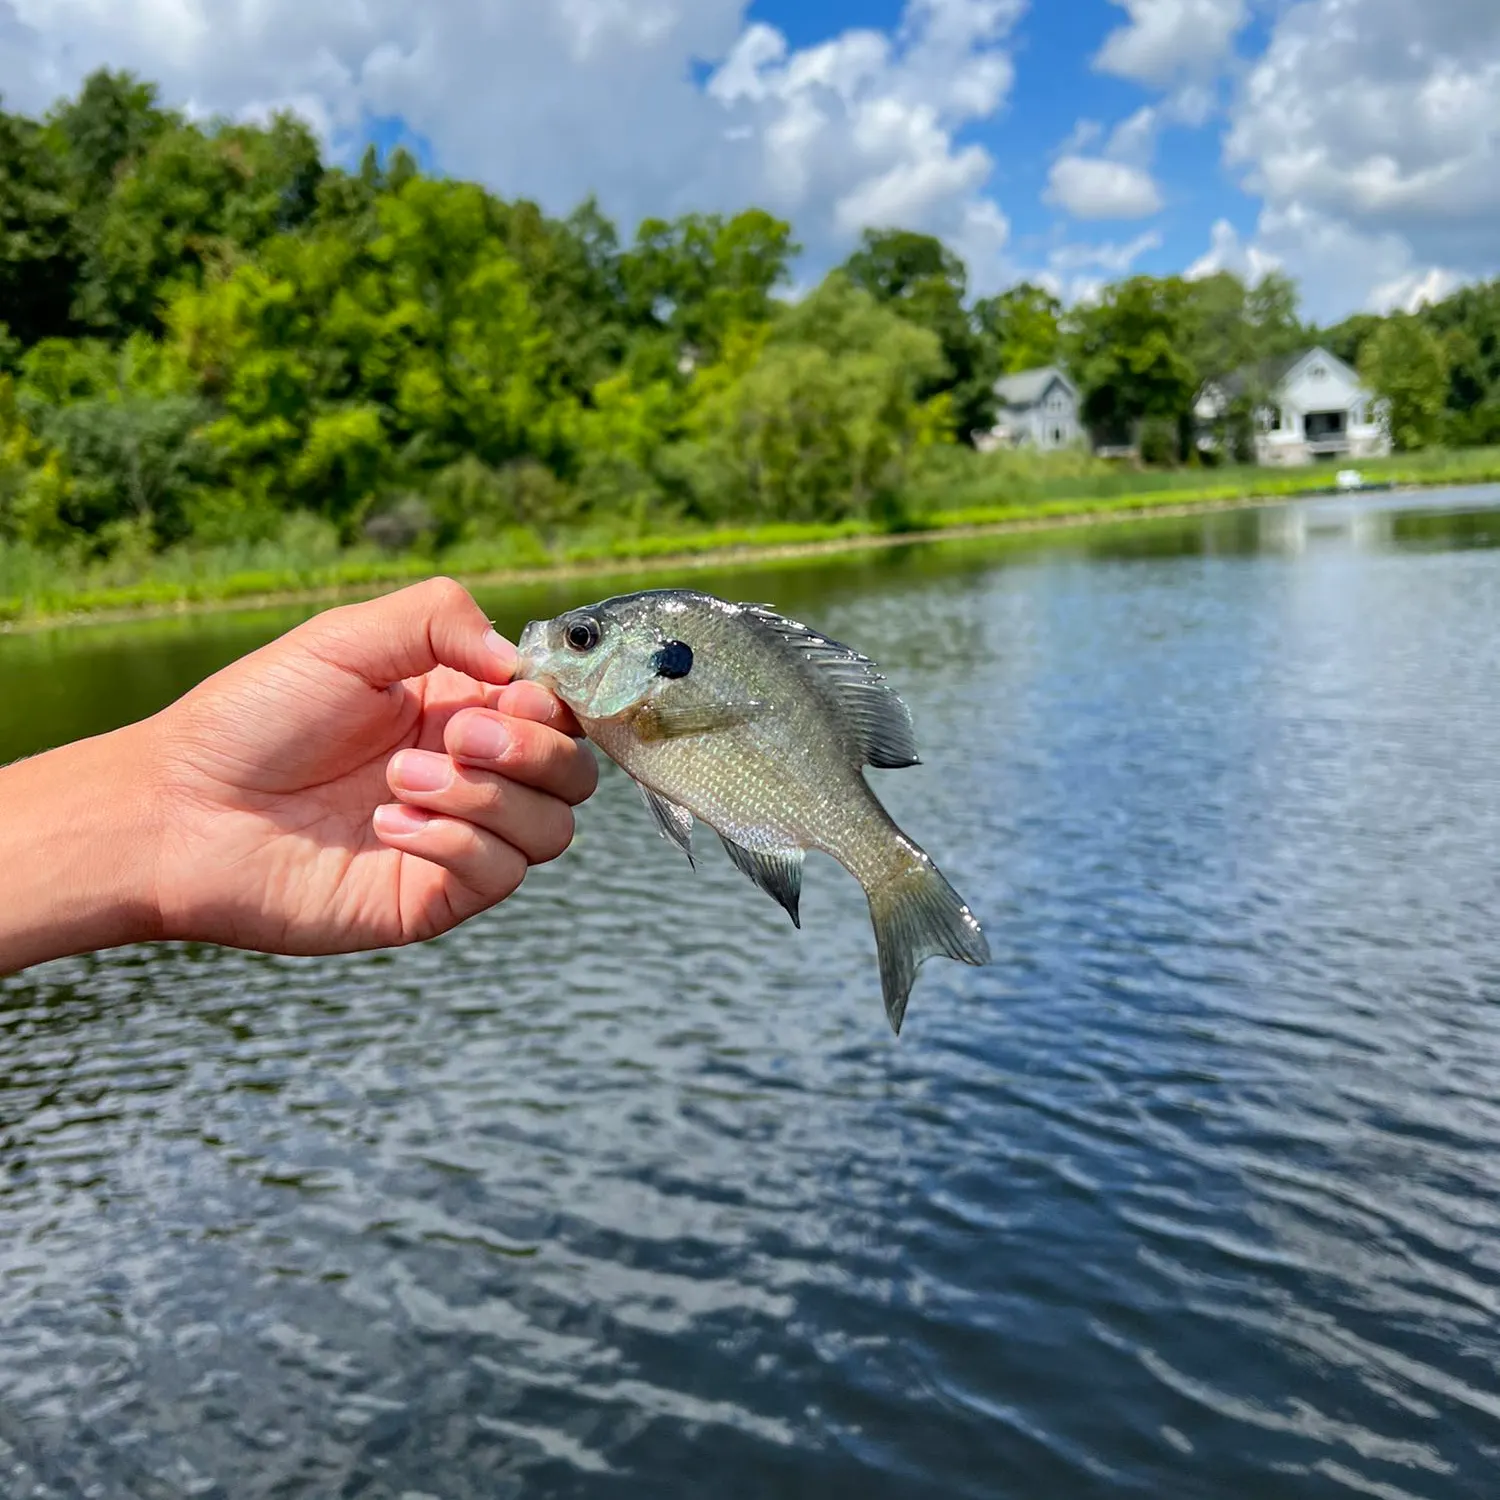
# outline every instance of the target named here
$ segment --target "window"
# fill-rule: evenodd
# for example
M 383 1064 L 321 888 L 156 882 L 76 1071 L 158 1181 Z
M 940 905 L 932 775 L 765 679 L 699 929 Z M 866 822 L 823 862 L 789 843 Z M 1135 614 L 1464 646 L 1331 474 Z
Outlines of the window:
M 1326 378 L 1327 372 L 1326 368 L 1320 364 L 1314 364 L 1309 371 L 1309 376 L 1314 380 L 1321 380 Z

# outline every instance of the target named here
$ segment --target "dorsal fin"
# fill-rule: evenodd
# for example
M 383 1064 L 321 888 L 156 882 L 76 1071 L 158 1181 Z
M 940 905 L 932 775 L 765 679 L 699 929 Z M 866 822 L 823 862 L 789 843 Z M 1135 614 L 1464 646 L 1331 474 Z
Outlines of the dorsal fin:
M 747 616 L 774 632 L 815 670 L 818 678 L 841 713 L 857 743 L 864 763 L 882 769 L 919 764 L 910 712 L 869 658 L 762 604 L 744 604 L 739 607 Z

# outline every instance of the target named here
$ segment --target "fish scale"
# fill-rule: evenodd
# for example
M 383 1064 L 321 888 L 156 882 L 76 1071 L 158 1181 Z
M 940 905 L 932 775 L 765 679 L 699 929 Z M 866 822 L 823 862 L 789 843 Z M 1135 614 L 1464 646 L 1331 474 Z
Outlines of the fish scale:
M 572 709 L 589 738 L 640 785 L 663 833 L 692 856 L 690 837 L 694 818 L 715 829 L 734 863 L 783 906 L 797 926 L 803 858 L 813 848 L 829 854 L 860 882 L 870 903 L 887 1018 L 899 1034 L 917 967 L 937 954 L 975 965 L 989 962 L 988 946 L 977 920 L 922 849 L 895 825 L 864 778 L 863 766 L 907 766 L 917 762 L 909 712 L 868 658 L 763 605 L 737 604 L 691 590 L 655 590 L 616 597 L 526 626 L 517 673 L 549 687 Z

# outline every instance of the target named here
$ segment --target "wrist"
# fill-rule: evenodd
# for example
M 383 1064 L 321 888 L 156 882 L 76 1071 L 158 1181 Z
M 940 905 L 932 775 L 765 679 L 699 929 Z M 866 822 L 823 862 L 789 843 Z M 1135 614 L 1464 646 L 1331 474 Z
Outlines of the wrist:
M 155 895 L 155 855 L 159 818 L 149 789 L 154 759 L 149 752 L 150 721 L 47 751 L 0 770 L 0 973 L 13 972 L 44 960 L 147 940 L 161 934 Z

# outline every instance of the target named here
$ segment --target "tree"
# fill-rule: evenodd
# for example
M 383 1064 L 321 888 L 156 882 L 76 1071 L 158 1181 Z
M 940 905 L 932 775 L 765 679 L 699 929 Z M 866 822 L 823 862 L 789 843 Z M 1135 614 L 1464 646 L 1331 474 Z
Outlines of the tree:
M 1381 327 L 1383 320 L 1379 315 L 1368 313 L 1356 313 L 1316 335 L 1316 341 L 1337 357 L 1355 368 L 1359 367 L 1363 348 L 1368 339 Z
M 1440 432 L 1448 385 L 1448 355 L 1443 343 L 1414 316 L 1397 312 L 1386 319 L 1361 350 L 1359 368 L 1362 380 L 1388 403 L 1388 427 L 1395 447 L 1403 451 L 1421 448 L 1435 441 Z
M 1246 288 L 1238 277 L 1227 271 L 1186 282 L 1187 327 L 1190 341 L 1187 352 L 1196 372 L 1197 382 L 1220 381 L 1250 365 L 1260 353 L 1248 310 Z
M 99 69 L 88 76 L 76 100 L 62 101 L 49 116 L 49 131 L 66 161 L 81 214 L 97 214 L 107 199 L 120 172 L 139 159 L 162 132 L 180 123 L 180 117 L 159 107 L 157 87 L 128 72 Z
M 849 282 L 912 323 L 933 333 L 939 341 L 945 367 L 929 379 L 920 392 L 926 398 L 948 391 L 958 432 L 963 441 L 993 426 L 995 410 L 994 383 L 1000 371 L 991 342 L 982 339 L 965 305 L 967 274 L 962 260 L 934 236 L 902 230 L 866 229 L 859 247 L 841 267 Z
M 897 501 L 914 450 L 952 433 L 948 397 L 921 399 L 918 389 L 943 367 L 937 336 L 893 314 L 836 272 L 743 351 L 743 370 L 711 383 L 688 423 L 692 440 L 681 457 L 701 515 L 793 520 L 889 513 Z
M 1070 317 L 1066 343 L 1070 366 L 1083 392 L 1085 420 L 1097 431 L 1116 440 L 1132 439 L 1145 418 L 1159 418 L 1182 424 L 1190 410 L 1197 388 L 1197 372 L 1189 353 L 1193 332 L 1191 297 L 1187 284 L 1179 277 L 1161 278 L 1139 276 L 1105 288 L 1097 304 L 1079 306 Z
M 80 263 L 80 248 L 76 236 L 61 163 L 47 147 L 39 127 L 28 119 L 0 111 L 0 309 L 11 334 L 24 345 L 69 331 L 71 305 Z
M 980 337 L 989 346 L 991 361 L 1000 373 L 1013 373 L 1056 363 L 1061 354 L 1062 338 L 1060 323 L 1063 309 L 1058 299 L 1044 289 L 1031 283 L 1022 283 L 998 295 L 976 302 L 974 314 Z
M 1492 443 L 1500 441 L 1500 278 L 1462 287 L 1440 302 L 1422 308 L 1418 319 L 1442 338 L 1448 358 L 1449 376 L 1445 438 L 1458 443 Z
M 208 132 L 183 124 L 162 131 L 116 183 L 99 222 L 81 305 L 87 319 L 101 329 L 122 335 L 134 329 L 161 330 L 161 307 L 180 287 L 201 285 L 206 276 L 232 266 L 239 255 L 311 220 L 318 205 L 318 186 L 322 171 L 317 143 L 308 126 L 289 114 L 277 114 L 267 126 L 221 125 Z
M 771 315 L 773 292 L 788 279 L 790 259 L 798 252 L 789 225 L 760 210 L 747 210 L 727 220 L 718 215 L 689 214 L 672 222 L 650 218 L 640 224 L 634 245 L 618 262 L 627 320 L 637 335 L 661 338 L 673 363 L 682 360 L 692 367 L 715 359 L 731 327 L 744 321 L 763 321 Z
M 1251 327 L 1255 358 L 1274 359 L 1294 354 L 1308 342 L 1308 332 L 1301 323 L 1298 310 L 1299 296 L 1295 282 L 1283 272 L 1269 271 L 1247 291 L 1245 302 L 1245 312 Z

